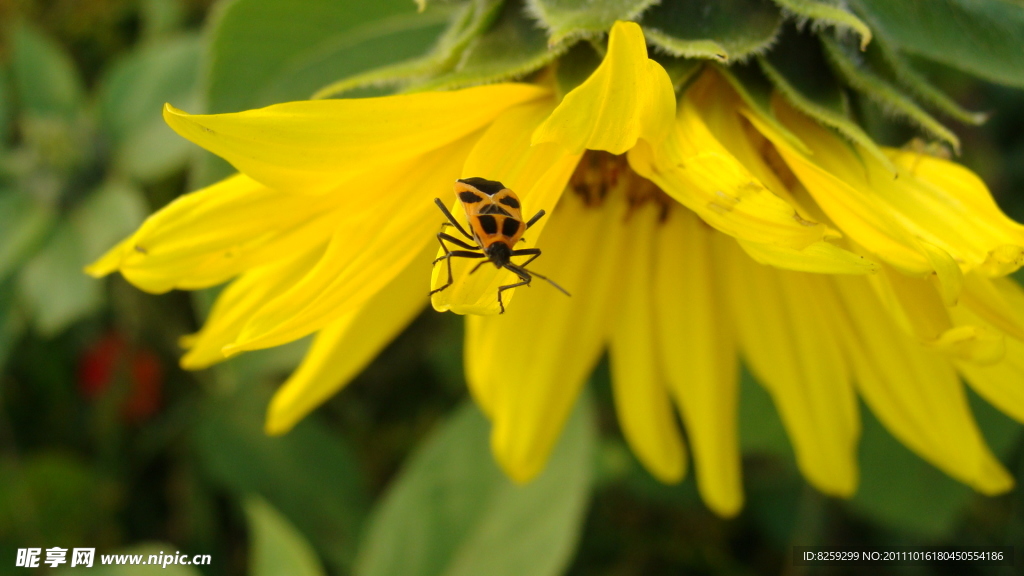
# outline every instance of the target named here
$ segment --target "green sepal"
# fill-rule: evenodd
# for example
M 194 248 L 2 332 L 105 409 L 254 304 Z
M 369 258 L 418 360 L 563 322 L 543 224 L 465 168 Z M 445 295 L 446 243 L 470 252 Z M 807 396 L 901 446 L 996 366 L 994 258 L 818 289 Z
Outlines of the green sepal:
M 635 21 L 652 5 L 657 4 L 659 0 L 526 0 L 526 10 L 548 30 L 550 45 L 556 45 L 568 39 L 577 39 L 587 37 L 598 37 L 604 35 L 616 21 Z
M 766 57 L 758 58 L 762 70 L 775 87 L 788 102 L 798 110 L 820 123 L 833 129 L 850 141 L 859 145 L 895 174 L 895 168 L 887 156 L 849 115 L 849 102 L 843 88 L 831 74 L 819 47 L 807 34 L 790 34 Z M 815 74 L 807 74 L 808 70 L 821 71 Z
M 700 0 L 677 0 L 659 4 L 646 11 L 640 21 L 647 41 L 666 53 L 679 57 L 710 59 L 726 62 L 740 60 L 767 50 L 775 40 L 781 28 L 783 18 L 780 10 L 772 4 L 758 0 L 718 0 L 711 2 Z
M 475 38 L 465 51 L 457 64 L 452 70 L 411 87 L 411 91 L 444 90 L 521 78 L 545 66 L 566 52 L 570 44 L 564 43 L 549 48 L 545 33 L 531 20 L 524 15 L 518 3 L 506 3 L 494 24 L 486 33 Z
M 658 53 L 654 53 L 649 56 L 665 69 L 677 94 L 682 93 L 697 76 L 703 68 L 705 61 L 701 59 L 685 58 Z
M 779 6 L 801 18 L 810 20 L 817 24 L 831 26 L 839 30 L 847 30 L 856 33 L 860 38 L 860 49 L 865 51 L 873 36 L 871 30 L 862 20 L 847 10 L 842 5 L 820 0 L 774 0 Z
M 833 67 L 844 79 L 848 85 L 872 99 L 886 111 L 907 119 L 932 136 L 945 142 L 951 146 L 956 154 L 960 154 L 960 142 L 957 136 L 914 102 L 912 98 L 873 71 L 865 60 L 852 54 L 850 48 L 824 35 L 818 36 Z
M 980 125 L 987 121 L 989 114 L 984 112 L 974 112 L 963 107 L 942 91 L 934 86 L 883 38 L 878 38 L 872 45 L 871 52 L 877 53 L 880 59 L 890 71 L 891 77 L 924 103 L 936 109 L 949 117 L 970 125 Z
M 451 16 L 449 25 L 430 51 L 424 55 L 342 79 L 319 90 L 311 97 L 315 99 L 336 97 L 351 90 L 368 87 L 404 86 L 420 80 L 441 74 L 455 67 L 470 44 L 493 24 L 498 15 L 504 0 L 474 0 L 465 4 Z
M 555 75 L 557 96 L 559 100 L 586 80 L 596 69 L 602 61 L 602 56 L 591 42 L 578 42 L 573 46 L 561 57 L 557 61 L 555 68 Z

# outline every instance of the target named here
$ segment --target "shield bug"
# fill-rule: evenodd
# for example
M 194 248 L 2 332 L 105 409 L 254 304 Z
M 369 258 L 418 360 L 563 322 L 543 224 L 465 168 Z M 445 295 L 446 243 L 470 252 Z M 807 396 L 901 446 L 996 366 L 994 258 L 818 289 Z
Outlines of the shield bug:
M 472 234 L 468 232 L 455 218 L 440 199 L 434 200 L 447 219 L 437 237 L 445 253 L 433 262 L 447 261 L 448 279 L 446 284 L 430 292 L 431 296 L 453 285 L 451 258 L 484 259 L 470 273 L 477 271 L 483 264 L 490 262 L 500 269 L 505 268 L 518 276 L 519 282 L 498 287 L 497 298 L 502 314 L 505 310 L 502 298 L 502 291 L 521 286 L 529 286 L 534 277 L 541 278 L 568 296 L 568 292 L 550 279 L 535 272 L 526 270 L 527 265 L 542 254 L 539 248 L 515 249 L 515 244 L 521 240 L 523 234 L 546 214 L 542 209 L 528 221 L 523 222 L 520 202 L 515 193 L 499 182 L 477 177 L 456 180 L 455 192 L 465 211 Z M 452 226 L 472 243 L 467 242 L 444 232 L 445 226 Z M 530 256 L 523 264 L 512 263 L 512 257 Z M 446 242 L 463 249 L 453 251 Z

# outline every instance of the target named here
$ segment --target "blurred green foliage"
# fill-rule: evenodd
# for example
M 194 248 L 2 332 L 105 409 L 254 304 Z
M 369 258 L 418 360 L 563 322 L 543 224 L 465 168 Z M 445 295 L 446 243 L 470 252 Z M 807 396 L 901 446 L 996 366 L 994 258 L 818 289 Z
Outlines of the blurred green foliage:
M 746 374 L 742 383 L 740 416 L 747 504 L 738 519 L 722 520 L 703 507 L 691 477 L 675 487 L 651 479 L 624 445 L 614 417 L 607 364 L 599 366 L 544 475 L 527 486 L 515 486 L 500 473 L 489 454 L 487 421 L 465 398 L 460 319 L 427 311 L 342 393 L 282 438 L 263 435 L 263 414 L 272 390 L 293 369 L 309 342 L 241 356 L 200 374 L 177 370 L 178 338 L 194 331 L 215 292 L 145 296 L 118 278 L 94 281 L 80 270 L 176 195 L 226 173 L 227 167 L 174 135 L 160 119 L 165 101 L 191 112 L 239 110 L 306 96 L 343 77 L 346 96 L 384 93 L 396 87 L 448 87 L 527 74 L 568 50 L 558 73 L 559 89 L 568 90 L 596 65 L 598 54 L 588 42 L 549 51 L 544 34 L 514 1 L 427 1 L 422 15 L 409 0 L 347 1 L 201 0 L 0 0 L 0 575 L 20 573 L 13 561 L 17 547 L 95 546 L 98 554 L 180 552 L 213 555 L 212 566 L 158 569 L 178 576 L 549 574 L 800 573 L 787 563 L 792 544 L 1018 544 L 1024 540 L 1024 491 L 988 499 L 945 477 L 891 438 L 864 408 L 861 488 L 849 502 L 827 498 L 811 490 L 797 472 L 790 446 L 769 395 Z M 892 52 L 968 109 L 991 112 L 995 120 L 983 126 L 953 125 L 964 146 L 964 161 L 989 181 L 1000 203 L 1020 221 L 1024 216 L 1024 100 L 1020 92 L 969 79 L 924 57 L 1020 86 L 1020 62 L 1003 53 L 1022 44 L 994 29 L 961 38 L 944 26 L 950 19 L 927 13 L 901 27 L 891 11 L 910 2 L 850 1 L 894 48 Z M 771 42 L 781 21 L 779 7 L 761 2 L 745 13 L 747 34 L 718 34 L 721 14 L 682 0 L 644 17 L 651 39 L 674 56 L 657 55 L 681 87 L 697 68 L 681 54 L 744 55 Z M 882 143 L 902 145 L 914 132 L 884 116 L 877 100 L 844 86 L 816 51 L 823 74 L 814 81 L 791 73 L 784 51 L 733 71 L 756 99 L 759 69 L 768 66 L 815 105 Z M 651 2 L 606 0 L 598 20 L 579 17 L 583 0 L 526 1 L 563 38 L 580 38 Z M 1020 427 L 974 396 L 970 399 L 987 440 L 1019 479 L 1024 476 Z M 998 2 L 948 0 L 941 8 L 973 27 Z M 820 2 L 778 2 L 821 15 Z M 94 574 L 139 574 L 146 570 L 110 567 Z M 891 568 L 889 574 L 921 574 L 924 570 Z M 945 105 L 953 120 L 972 117 Z M 920 82 L 906 90 L 930 95 Z M 943 37 L 941 49 L 922 40 Z M 782 32 L 804 43 L 793 27 Z

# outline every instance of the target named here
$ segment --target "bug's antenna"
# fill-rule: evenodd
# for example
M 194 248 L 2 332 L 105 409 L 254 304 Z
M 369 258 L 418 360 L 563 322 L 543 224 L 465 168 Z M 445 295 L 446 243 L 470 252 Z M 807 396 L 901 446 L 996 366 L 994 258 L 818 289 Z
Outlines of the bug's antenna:
M 534 271 L 530 270 L 528 274 L 546 281 L 567 296 L 571 296 L 571 294 L 552 280 Z M 506 264 L 504 267 L 511 270 L 516 273 L 519 274 L 523 273 L 527 271 L 514 264 Z

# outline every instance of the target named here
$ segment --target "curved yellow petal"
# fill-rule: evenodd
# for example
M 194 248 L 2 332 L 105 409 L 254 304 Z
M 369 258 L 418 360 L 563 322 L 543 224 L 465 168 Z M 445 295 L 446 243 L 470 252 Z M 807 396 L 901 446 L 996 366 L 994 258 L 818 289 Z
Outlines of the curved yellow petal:
M 310 348 L 301 364 L 276 393 L 269 404 L 266 423 L 266 432 L 271 435 L 284 434 L 310 412 L 344 387 L 354 377 L 423 310 L 427 301 L 423 280 L 427 273 L 432 250 L 424 250 L 413 262 L 358 310 L 337 319 L 317 333 Z
M 98 259 L 84 268 L 86 273 L 96 278 L 100 278 L 114 272 L 118 271 L 125 256 L 132 248 L 132 236 L 129 236 L 110 249 Z
M 738 383 L 736 346 L 728 318 L 722 283 L 719 258 L 715 251 L 715 232 L 686 209 L 674 208 L 661 225 L 657 236 L 653 288 L 658 359 L 671 393 L 679 406 L 692 450 L 698 489 L 708 507 L 721 516 L 732 517 L 743 507 L 743 495 L 738 430 Z M 723 236 L 718 241 L 732 241 Z
M 889 199 L 894 206 L 913 217 L 920 227 L 946 241 L 950 245 L 936 244 L 962 259 L 967 259 L 967 254 L 971 254 L 970 262 L 975 263 L 981 273 L 994 276 L 1003 276 L 1024 265 L 1024 226 L 1012 220 L 1001 211 L 982 180 L 967 168 L 949 161 L 909 150 L 885 149 L 894 164 L 905 171 L 909 178 L 904 178 L 901 186 Z
M 825 274 L 843 274 L 852 275 L 875 274 L 879 269 L 879 265 L 870 259 L 839 247 L 827 241 L 819 241 L 799 250 L 791 248 L 736 239 L 746 253 L 758 263 L 792 271 Z
M 164 111 L 165 121 L 182 136 L 231 162 L 237 169 L 265 185 L 287 192 L 319 193 L 331 190 L 357 174 L 372 171 L 401 160 L 411 159 L 454 142 L 484 127 L 508 107 L 550 95 L 549 90 L 529 84 L 497 84 L 447 92 L 428 92 L 374 98 L 317 100 L 286 103 L 238 113 L 210 115 L 190 115 L 167 105 Z
M 869 160 L 855 154 L 846 142 L 780 103 L 776 107 L 780 111 L 779 116 L 814 152 L 813 156 L 809 156 L 791 144 L 788 138 L 751 110 L 744 108 L 743 113 L 755 128 L 770 141 L 792 171 L 827 216 L 846 234 L 871 253 L 901 270 L 920 275 L 933 271 L 928 257 L 882 205 L 857 185 L 866 188 L 863 165 Z
M 175 289 L 198 289 L 220 284 L 250 268 L 293 255 L 329 238 L 332 230 L 345 218 L 335 210 L 343 200 L 333 195 L 313 199 L 277 192 L 243 175 L 235 175 L 203 189 L 181 196 L 148 218 L 128 241 L 122 252 L 118 267 L 126 279 L 145 291 L 160 293 Z
M 981 365 L 969 362 L 957 362 L 957 368 L 969 384 L 981 397 L 1006 414 L 1019 422 L 1024 423 L 1024 343 L 1013 339 L 1005 339 L 1006 353 L 1003 361 L 989 365 Z
M 438 197 L 447 200 L 453 197 L 452 183 L 457 179 L 464 161 L 478 135 L 474 134 L 443 148 L 420 157 L 402 173 L 395 175 L 392 185 L 383 193 L 388 202 L 371 213 L 361 215 L 336 231 L 323 257 L 316 267 L 287 292 L 262 307 L 250 320 L 235 343 L 224 349 L 227 354 L 276 346 L 318 331 L 334 320 L 360 307 L 413 261 L 424 247 L 434 242 L 443 219 L 432 199 Z M 426 275 L 423 280 L 423 291 L 429 292 Z
M 909 277 L 889 267 L 883 267 L 883 272 L 869 279 L 871 285 L 893 321 L 907 334 L 915 337 L 922 343 L 952 357 L 988 364 L 998 362 L 1006 351 L 1001 335 L 980 325 L 955 324 L 948 308 L 943 301 L 941 290 L 925 279 Z
M 320 245 L 290 258 L 277 261 L 249 270 L 233 281 L 219 294 L 203 326 L 198 332 L 183 339 L 187 352 L 180 360 L 182 368 L 190 370 L 203 369 L 226 359 L 222 349 L 235 340 L 253 313 L 272 300 L 288 290 L 314 267 L 324 252 L 324 246 Z
M 977 274 L 967 274 L 965 278 L 964 290 L 962 294 L 961 304 L 975 314 L 1008 335 L 1020 341 L 1024 341 L 1024 289 L 1010 278 L 987 278 Z
M 847 497 L 854 493 L 858 480 L 856 450 L 860 427 L 856 396 L 844 354 L 828 322 L 836 307 L 835 298 L 827 277 L 775 270 L 755 263 L 735 247 L 728 256 L 728 291 L 743 354 L 753 372 L 772 396 L 793 445 L 799 468 L 810 483 L 825 493 Z
M 610 344 L 610 357 L 613 397 L 622 432 L 633 452 L 654 477 L 667 484 L 681 481 L 686 469 L 686 453 L 664 377 L 658 363 L 653 286 L 655 231 L 659 210 L 651 203 L 634 210 L 629 217 L 630 237 L 627 242 L 628 255 L 620 272 L 619 304 L 615 306 L 617 318 L 612 324 Z
M 693 211 L 714 228 L 739 239 L 800 249 L 823 239 L 829 231 L 824 225 L 804 218 L 791 204 L 771 191 L 723 146 L 705 124 L 693 99 L 688 95 L 683 98 L 675 124 L 677 138 L 667 139 L 657 146 L 640 140 L 629 153 L 628 159 L 631 167 L 639 174 L 655 183 L 665 192 Z
M 491 445 L 497 461 L 510 477 L 522 483 L 534 477 L 542 468 L 580 390 L 600 356 L 608 334 L 609 310 L 616 288 L 626 230 L 622 223 L 626 209 L 623 199 L 611 196 L 600 210 L 587 209 L 575 194 L 566 194 L 559 205 L 543 238 L 544 255 L 537 266 L 573 294 L 571 299 L 538 285 L 519 293 L 514 306 L 501 316 L 468 316 L 465 351 L 467 378 L 472 394 L 493 422 Z
M 991 274 L 1005 274 L 1024 263 L 1024 228 L 1005 217 L 988 197 L 987 189 L 967 171 L 925 156 L 891 149 L 886 152 L 897 168 L 896 176 L 880 161 L 776 99 L 775 108 L 778 119 L 815 152 L 809 157 L 797 150 L 765 122 L 748 113 L 748 119 L 773 142 L 790 167 L 832 221 L 856 242 L 892 265 L 911 274 L 937 273 L 947 303 L 955 303 L 961 280 L 958 269 L 967 272 L 975 269 Z
M 855 277 L 835 277 L 833 281 L 841 297 L 843 311 L 836 314 L 833 329 L 841 337 L 856 378 L 857 388 L 867 404 L 885 427 L 906 446 L 949 475 L 985 494 L 998 494 L 1013 488 L 1013 479 L 989 450 L 970 411 L 964 389 L 951 364 L 940 353 L 930 350 L 899 330 L 866 282 Z
M 576 154 L 567 154 L 555 144 L 529 145 L 530 132 L 551 112 L 553 101 L 541 100 L 510 109 L 493 123 L 475 145 L 462 170 L 462 177 L 477 176 L 499 181 L 516 193 L 522 204 L 524 218 L 528 219 L 542 209 L 547 214 L 526 232 L 516 249 L 533 248 L 540 237 L 580 157 Z M 470 275 L 480 260 L 457 258 L 451 260 L 454 284 L 432 296 L 433 307 L 439 311 L 452 311 L 459 314 L 498 314 L 500 310 L 496 295 L 499 286 L 518 282 L 517 276 L 511 272 L 486 264 Z M 431 278 L 431 289 L 437 289 L 447 282 L 447 267 L 443 261 L 435 266 Z M 452 214 L 464 227 L 468 226 L 461 202 L 453 201 Z M 503 292 L 502 299 L 507 309 L 515 293 L 515 289 Z M 471 242 L 449 227 L 448 232 L 465 241 Z M 437 258 L 445 254 L 439 247 Z M 439 224 L 444 218 L 438 211 Z
M 586 149 L 603 150 L 620 155 L 634 146 L 640 137 L 652 143 L 661 141 L 668 135 L 676 104 L 674 91 L 667 73 L 659 64 L 648 58 L 645 40 L 638 23 L 618 21 L 614 24 L 610 33 L 607 52 L 602 62 L 587 80 L 568 93 L 547 120 L 536 129 L 531 140 L 534 144 L 555 142 L 576 155 Z

